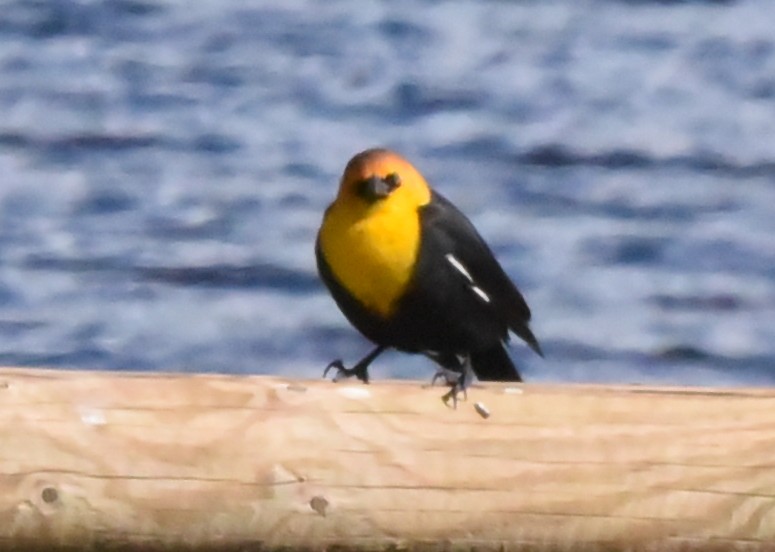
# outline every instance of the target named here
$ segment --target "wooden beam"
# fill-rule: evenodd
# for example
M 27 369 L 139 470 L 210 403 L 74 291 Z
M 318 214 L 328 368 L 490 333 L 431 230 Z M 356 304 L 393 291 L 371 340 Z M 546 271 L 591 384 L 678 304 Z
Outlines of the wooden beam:
M 445 389 L 414 382 L 335 383 L 257 376 L 142 374 L 0 369 L 0 550 L 54 550 L 77 549 L 150 550 L 388 549 L 629 550 L 775 550 L 775 391 L 762 389 L 727 390 L 590 386 L 488 385 L 473 388 L 455 411 L 439 400 Z

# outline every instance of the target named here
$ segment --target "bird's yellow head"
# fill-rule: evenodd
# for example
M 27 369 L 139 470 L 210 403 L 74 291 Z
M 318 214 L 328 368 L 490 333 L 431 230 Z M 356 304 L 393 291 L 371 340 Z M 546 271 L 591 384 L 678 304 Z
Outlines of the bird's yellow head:
M 370 212 L 381 209 L 388 205 L 398 208 L 410 208 L 414 210 L 430 201 L 431 194 L 428 184 L 419 172 L 405 159 L 396 153 L 386 149 L 370 149 L 357 154 L 348 162 L 341 179 L 337 202 L 357 212 Z

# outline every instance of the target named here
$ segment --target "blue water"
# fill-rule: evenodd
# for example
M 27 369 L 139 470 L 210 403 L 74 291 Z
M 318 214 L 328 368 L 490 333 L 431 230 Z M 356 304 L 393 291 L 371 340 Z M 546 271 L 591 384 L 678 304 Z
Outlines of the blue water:
M 528 380 L 713 385 L 775 385 L 775 5 L 753 1 L 580 0 L 415 2 L 200 0 L 196 2 L 17 0 L 3 3 L 0 21 L 0 363 L 7 365 L 278 374 L 315 378 L 333 357 L 356 360 L 369 346 L 348 324 L 316 278 L 312 245 L 322 212 L 335 193 L 339 174 L 352 153 L 377 145 L 393 147 L 413 161 L 433 184 L 468 213 L 528 298 L 547 358 L 542 360 L 517 343 L 511 350 Z M 434 371 L 428 360 L 392 353 L 374 363 L 373 377 L 429 377 Z

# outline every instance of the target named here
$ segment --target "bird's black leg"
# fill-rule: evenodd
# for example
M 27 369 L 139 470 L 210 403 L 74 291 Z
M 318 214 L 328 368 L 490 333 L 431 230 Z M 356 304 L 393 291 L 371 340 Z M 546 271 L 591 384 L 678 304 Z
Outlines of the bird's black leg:
M 365 383 L 369 383 L 368 367 L 373 360 L 387 348 L 381 345 L 376 347 L 367 355 L 362 359 L 352 368 L 346 368 L 341 359 L 337 359 L 331 362 L 324 370 L 323 377 L 325 378 L 331 368 L 336 368 L 336 373 L 333 379 L 336 382 L 343 378 L 356 377 Z
M 473 381 L 474 375 L 473 369 L 471 363 L 470 356 L 466 355 L 460 365 L 462 372 L 454 383 L 451 383 L 451 388 L 449 392 L 442 396 L 442 400 L 447 404 L 452 400 L 452 408 L 457 409 L 458 393 L 462 392 L 463 396 L 463 400 L 467 400 L 467 389 Z
M 457 355 L 449 353 L 443 353 L 428 351 L 424 353 L 439 365 L 431 380 L 431 386 L 435 385 L 436 380 L 443 379 L 446 384 L 451 386 L 461 377 L 461 361 Z
M 428 355 L 440 365 L 432 379 L 431 385 L 434 385 L 437 379 L 443 378 L 447 384 L 451 387 L 450 391 L 442 396 L 442 400 L 448 404 L 451 398 L 453 408 L 457 408 L 458 397 L 458 393 L 462 392 L 464 401 L 467 399 L 467 389 L 473 381 L 474 375 L 473 369 L 471 364 L 470 355 L 466 354 L 462 358 L 454 354 L 430 354 Z

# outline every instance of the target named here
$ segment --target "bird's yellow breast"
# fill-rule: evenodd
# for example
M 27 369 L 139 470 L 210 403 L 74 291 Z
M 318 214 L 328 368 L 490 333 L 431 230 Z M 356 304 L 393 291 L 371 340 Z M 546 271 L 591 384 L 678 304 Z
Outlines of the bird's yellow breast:
M 364 213 L 335 202 L 326 214 L 320 233 L 321 250 L 326 261 L 338 282 L 363 306 L 379 315 L 386 317 L 392 314 L 411 279 L 419 250 L 421 233 L 419 215 L 416 205 L 410 206 L 398 201 L 380 202 Z

